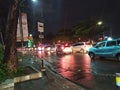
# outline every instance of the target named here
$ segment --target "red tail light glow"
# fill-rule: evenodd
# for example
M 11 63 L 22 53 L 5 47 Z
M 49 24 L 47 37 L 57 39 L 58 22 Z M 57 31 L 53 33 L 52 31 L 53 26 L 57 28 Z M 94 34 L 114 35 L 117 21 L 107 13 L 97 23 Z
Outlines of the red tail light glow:
M 61 49 L 64 49 L 64 46 L 61 46 Z

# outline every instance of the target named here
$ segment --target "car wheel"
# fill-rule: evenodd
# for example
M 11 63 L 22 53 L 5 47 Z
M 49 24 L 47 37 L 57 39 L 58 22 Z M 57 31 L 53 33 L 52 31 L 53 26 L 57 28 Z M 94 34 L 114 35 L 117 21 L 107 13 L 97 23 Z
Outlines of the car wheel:
M 120 54 L 117 55 L 117 60 L 120 61 Z
M 95 54 L 93 53 L 89 53 L 90 58 L 93 59 L 95 58 Z

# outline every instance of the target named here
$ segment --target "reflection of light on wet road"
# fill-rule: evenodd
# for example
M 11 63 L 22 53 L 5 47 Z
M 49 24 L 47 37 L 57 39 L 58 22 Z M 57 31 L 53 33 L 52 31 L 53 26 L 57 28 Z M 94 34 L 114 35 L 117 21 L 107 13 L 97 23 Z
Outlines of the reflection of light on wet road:
M 43 51 L 38 51 L 37 54 L 39 58 L 43 58 L 45 56 L 45 52 Z
M 88 54 L 83 54 L 85 55 L 81 54 L 83 55 L 77 54 L 73 54 L 75 55 L 66 55 L 61 58 L 59 62 L 60 66 L 59 69 L 59 73 L 64 76 L 64 77 L 69 79 L 84 86 L 86 86 L 92 89 L 89 90 L 97 90 L 98 89 L 93 89 L 94 87 L 95 85 L 96 87 L 96 81 L 95 83 L 94 77 L 92 73 L 91 64 L 91 60 Z
M 41 58 L 48 58 L 46 59 L 50 58 L 50 60 L 53 55 L 53 53 L 49 52 L 42 51 L 38 51 L 36 52 L 38 57 Z M 54 54 L 54 56 L 55 56 L 55 55 Z
M 73 55 L 67 55 L 63 57 L 60 59 L 60 68 L 61 66 L 60 71 L 62 71 L 61 73 L 65 76 L 72 76 L 72 71 L 71 73 L 72 69 L 76 68 L 74 67 L 75 65 L 75 59 Z M 65 71 L 63 71 L 63 70 L 64 70 Z
M 59 72 L 65 77 L 71 79 L 76 79 L 85 78 L 89 79 L 92 78 L 88 75 L 90 74 L 92 70 L 91 69 L 91 61 L 88 55 L 87 54 L 83 55 L 79 55 L 75 54 L 77 55 L 67 55 L 63 56 L 60 60 L 60 65 Z

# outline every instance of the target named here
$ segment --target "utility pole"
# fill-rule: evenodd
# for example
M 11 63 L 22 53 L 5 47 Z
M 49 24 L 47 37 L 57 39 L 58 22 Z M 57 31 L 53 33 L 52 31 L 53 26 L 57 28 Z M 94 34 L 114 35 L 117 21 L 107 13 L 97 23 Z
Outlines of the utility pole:
M 110 35 L 112 38 L 112 28 L 110 28 Z
M 44 30 L 44 23 L 40 22 L 38 22 L 38 31 L 40 34 L 39 36 L 41 44 L 42 44 L 42 40 L 44 37 L 45 36 L 41 34 L 45 31 Z

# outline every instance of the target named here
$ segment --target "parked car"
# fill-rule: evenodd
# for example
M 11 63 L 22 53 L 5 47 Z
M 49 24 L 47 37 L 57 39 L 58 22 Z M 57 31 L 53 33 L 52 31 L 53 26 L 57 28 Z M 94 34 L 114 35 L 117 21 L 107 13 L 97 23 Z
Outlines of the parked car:
M 92 45 L 87 45 L 86 42 L 78 42 L 74 44 L 71 46 L 71 48 L 73 53 L 78 52 L 83 53 L 87 53 L 90 47 L 92 47 Z
M 96 56 L 108 58 L 118 58 L 116 59 L 120 61 L 120 39 L 115 39 L 113 40 L 108 40 L 97 43 L 94 47 L 90 48 L 88 53 L 92 60 L 93 59 L 96 57 Z

